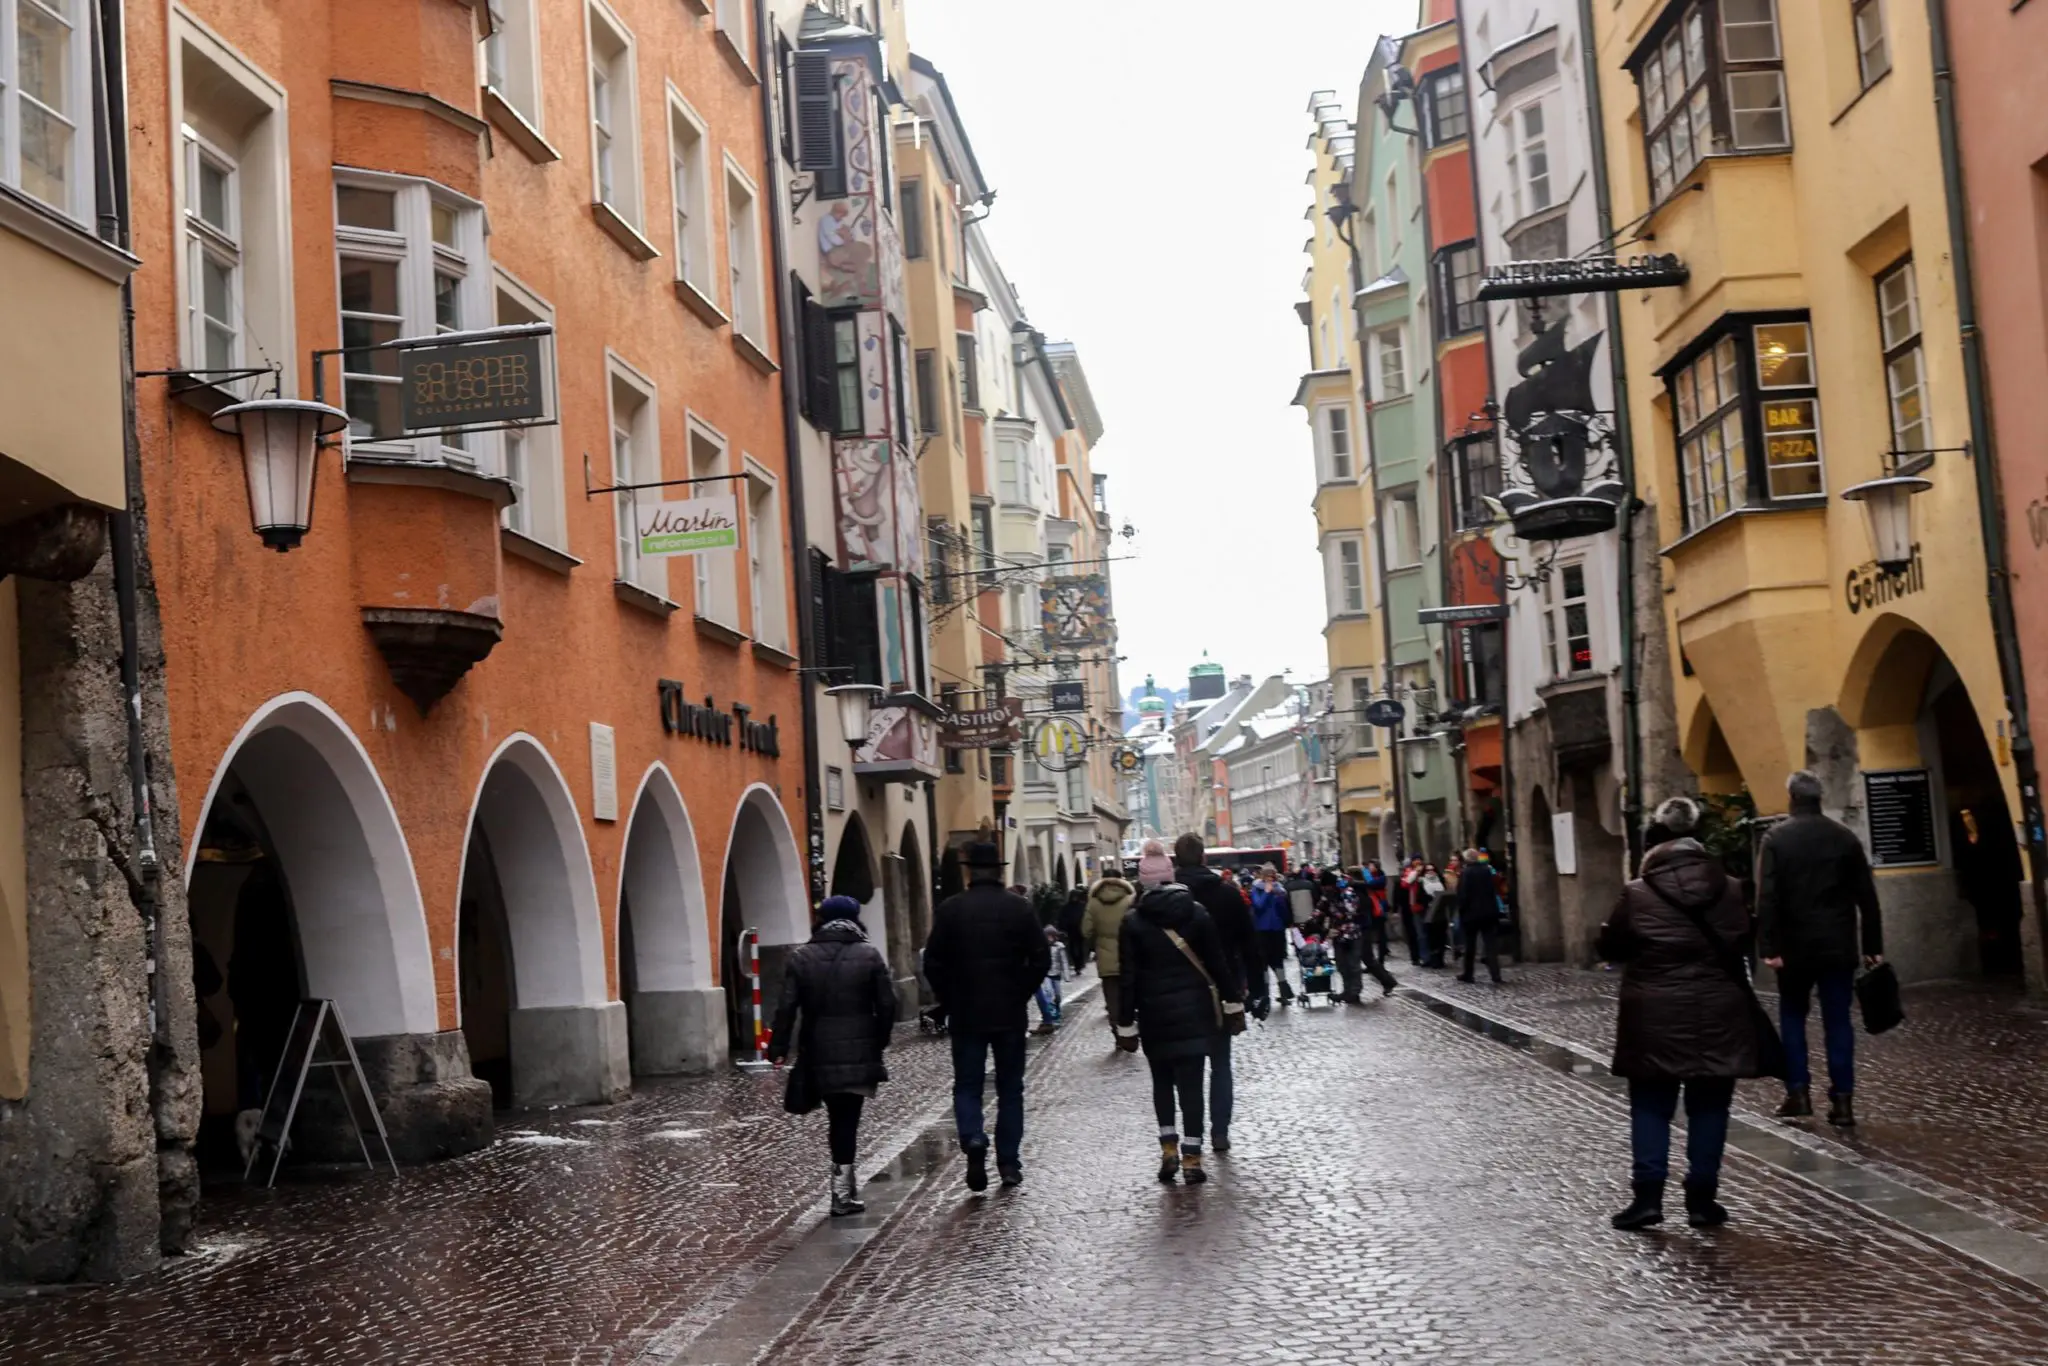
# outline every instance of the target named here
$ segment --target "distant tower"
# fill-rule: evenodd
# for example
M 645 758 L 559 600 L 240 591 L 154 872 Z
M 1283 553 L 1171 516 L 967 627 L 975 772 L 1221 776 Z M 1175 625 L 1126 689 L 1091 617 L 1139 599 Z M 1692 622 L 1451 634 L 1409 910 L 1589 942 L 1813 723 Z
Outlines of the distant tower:
M 1205 651 L 1201 662 L 1191 668 L 1189 674 L 1188 699 L 1191 703 L 1210 701 L 1223 697 L 1227 691 L 1226 674 L 1223 666 L 1211 661 Z
M 1136 709 L 1141 719 L 1163 717 L 1167 709 L 1166 701 L 1158 696 L 1154 676 L 1147 674 L 1145 686 L 1145 695 L 1139 699 Z

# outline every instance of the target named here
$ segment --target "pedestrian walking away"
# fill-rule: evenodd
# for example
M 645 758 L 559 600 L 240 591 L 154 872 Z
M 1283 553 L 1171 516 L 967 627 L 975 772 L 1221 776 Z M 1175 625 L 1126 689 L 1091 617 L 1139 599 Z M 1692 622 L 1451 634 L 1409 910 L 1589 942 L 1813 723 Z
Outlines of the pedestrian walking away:
M 1004 1186 L 1022 1183 L 1021 1148 L 1023 1125 L 1026 1010 L 1052 965 L 1050 947 L 1030 901 L 1003 888 L 1001 851 L 992 843 L 974 843 L 964 851 L 970 886 L 939 905 L 924 953 L 925 978 L 947 1010 L 952 1052 L 956 1129 L 967 1163 L 967 1185 L 974 1191 L 986 1190 L 989 1137 L 984 1126 L 983 1090 L 991 1055 L 995 1072 L 997 1111 L 994 1143 L 997 1168 Z
M 1427 906 L 1424 929 L 1426 957 L 1424 966 L 1437 969 L 1445 967 L 1445 953 L 1450 941 L 1450 931 L 1455 905 L 1457 878 L 1455 858 L 1447 875 L 1441 874 L 1433 863 L 1425 863 L 1418 884 Z
M 1088 887 L 1078 884 L 1071 892 L 1060 913 L 1058 926 L 1067 954 L 1066 975 L 1070 977 L 1078 974 L 1086 964 L 1088 957 L 1088 944 L 1081 930 L 1088 900 Z
M 1249 985 L 1253 978 L 1259 950 L 1250 907 L 1238 888 L 1206 865 L 1202 837 L 1191 832 L 1182 834 L 1175 842 L 1175 880 L 1187 888 L 1197 904 L 1209 915 L 1233 980 Z M 1210 1142 L 1213 1151 L 1221 1153 L 1231 1150 L 1230 1130 L 1236 1113 L 1231 1031 L 1224 1030 L 1211 1037 L 1208 1057 Z M 1256 1003 L 1251 1008 L 1263 1019 L 1266 1007 Z
M 1119 950 L 1122 985 L 1118 1023 L 1119 1045 L 1129 1050 L 1143 1049 L 1150 1069 L 1161 1156 L 1158 1179 L 1198 1184 L 1207 1180 L 1201 1157 L 1204 1132 L 1203 1071 L 1215 1034 L 1243 1025 L 1242 986 L 1234 977 L 1212 920 L 1185 886 L 1175 883 L 1148 891 L 1124 922 Z
M 1138 881 L 1141 891 L 1172 881 L 1173 875 L 1172 864 L 1161 841 L 1155 838 L 1148 838 L 1142 845 L 1138 868 Z
M 898 1001 L 886 958 L 869 942 L 860 920 L 860 905 L 849 896 L 828 897 L 820 908 L 821 922 L 807 943 L 790 954 L 773 1020 L 768 1058 L 779 1065 L 789 1062 L 793 1042 L 796 1054 L 785 1089 L 785 1109 L 801 1115 L 822 1106 L 826 1109 L 831 1164 L 830 1209 L 834 1217 L 859 1213 L 866 1207 L 859 1197 L 856 1165 L 858 1128 L 865 1102 L 889 1076 L 883 1059 L 897 1017 Z
M 1135 905 L 1136 889 L 1122 877 L 1109 876 L 1101 879 L 1089 890 L 1080 935 L 1096 961 L 1102 989 L 1106 1020 L 1114 1037 L 1120 983 L 1118 945 L 1123 918 Z
M 1812 997 L 1819 997 L 1830 1089 L 1829 1121 L 1840 1127 L 1854 1126 L 1854 1030 L 1851 1011 L 1857 965 L 1874 968 L 1884 962 L 1882 918 L 1870 865 L 1861 840 L 1845 826 L 1822 814 L 1822 786 L 1816 775 L 1804 770 L 1792 774 L 1787 783 L 1791 815 L 1767 834 L 1758 859 L 1757 938 L 1759 958 L 1778 973 L 1780 1021 L 1787 1064 L 1786 1095 L 1777 1112 L 1782 1117 L 1804 1117 L 1813 1114 L 1806 1022 Z
M 1698 806 L 1683 797 L 1664 801 L 1644 836 L 1648 846 L 1639 877 L 1628 883 L 1598 937 L 1597 951 L 1604 960 L 1624 965 L 1612 1072 L 1629 1080 L 1633 1200 L 1611 1220 L 1616 1229 L 1637 1230 L 1661 1223 L 1669 1160 L 1670 1129 L 1682 1097 L 1687 1120 L 1685 1198 L 1689 1224 L 1702 1228 L 1726 1222 L 1727 1212 L 1717 1199 L 1735 1079 L 1762 1075 L 1767 1021 L 1755 1007 L 1743 957 L 1751 930 L 1740 887 L 1692 835 L 1697 824 Z
M 1042 1035 L 1055 1033 L 1062 1021 L 1063 982 L 1070 975 L 1065 938 L 1056 927 L 1048 926 L 1043 931 L 1048 947 L 1050 961 L 1047 973 L 1036 994 L 1036 1001 L 1040 1014 L 1040 1023 L 1035 1032 Z
M 1258 946 L 1258 959 L 1254 968 L 1257 984 L 1253 994 L 1263 1002 L 1272 1001 L 1266 979 L 1268 971 L 1277 979 L 1278 1002 L 1284 1007 L 1293 1001 L 1293 992 L 1285 969 L 1290 949 L 1287 931 L 1293 925 L 1290 895 L 1282 885 L 1272 864 L 1262 866 L 1251 894 L 1251 908 Z
M 1498 986 L 1502 981 L 1497 951 L 1497 934 L 1500 922 L 1500 901 L 1497 876 L 1485 854 L 1475 848 L 1465 851 L 1457 892 L 1457 912 L 1464 939 L 1463 966 L 1458 981 L 1474 982 L 1475 957 L 1486 964 L 1492 982 Z

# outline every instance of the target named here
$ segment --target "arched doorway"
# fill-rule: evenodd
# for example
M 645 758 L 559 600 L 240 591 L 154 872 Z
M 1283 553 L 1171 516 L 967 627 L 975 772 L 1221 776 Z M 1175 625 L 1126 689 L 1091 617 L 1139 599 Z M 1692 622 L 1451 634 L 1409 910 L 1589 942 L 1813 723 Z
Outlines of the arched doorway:
M 389 1052 L 440 1048 L 438 1009 L 424 908 L 406 841 L 386 791 L 362 745 L 333 710 L 312 695 L 293 692 L 264 704 L 231 744 L 211 783 L 186 870 L 200 1026 L 203 1098 L 200 1157 L 209 1171 L 241 1170 L 234 1137 L 236 1113 L 261 1106 L 301 998 L 332 998 L 374 1075 L 382 1055 L 369 1044 Z M 476 1083 L 455 1075 L 444 1082 L 448 1109 L 415 1131 L 394 1117 L 393 1149 L 420 1156 L 481 1146 L 491 1136 L 488 1104 Z M 301 1155 L 313 1156 L 356 1140 L 340 1112 L 336 1132 L 321 1112 L 299 1123 L 293 1137 Z
M 1568 956 L 1552 810 L 1546 790 L 1539 784 L 1531 789 L 1527 803 L 1527 828 L 1515 871 L 1518 906 L 1524 933 L 1523 956 L 1541 962 Z
M 488 762 L 472 811 L 461 882 L 457 944 L 461 1018 L 477 1073 L 491 1081 L 498 1104 L 524 1107 L 616 1101 L 628 1094 L 630 1074 L 625 1006 L 610 999 L 593 875 L 582 826 L 566 783 L 548 753 L 531 736 L 515 735 Z
M 863 820 L 857 813 L 848 817 L 842 833 L 829 884 L 829 894 L 848 896 L 865 907 L 872 901 L 877 890 L 874 859 Z
M 803 881 L 803 865 L 786 816 L 772 791 L 758 783 L 743 794 L 732 824 L 722 879 L 720 937 L 730 1045 L 733 1054 L 750 1054 L 753 1048 L 751 995 L 740 947 L 741 932 L 750 927 L 759 931 L 764 1023 L 776 1000 L 789 950 L 808 938 L 811 918 Z
M 2021 858 L 2001 773 L 1967 686 L 1938 642 L 1910 620 L 1889 612 L 1872 624 L 1852 662 L 1834 724 L 1854 728 L 1845 746 L 1816 744 L 1834 738 L 1831 732 L 1809 722 L 1809 761 L 1827 788 L 1830 805 L 1852 806 L 1866 830 L 1873 825 L 1866 803 L 1865 775 L 1899 771 L 1930 794 L 1934 861 L 1881 869 L 1877 885 L 1884 910 L 1887 954 L 1908 981 L 1970 974 L 2009 975 L 2020 972 Z
M 918 953 L 930 935 L 931 923 L 930 897 L 931 869 L 926 865 L 915 825 L 907 822 L 903 831 L 898 852 L 905 870 L 905 908 L 903 932 L 899 943 L 892 931 L 890 958 L 894 975 L 900 978 L 915 977 Z
M 713 983 L 709 923 L 695 837 L 686 807 L 670 772 L 658 762 L 646 774 L 630 818 L 621 866 L 618 929 L 620 997 L 627 1007 L 630 1066 L 634 1075 L 661 1075 L 707 1071 L 724 1057 L 726 1028 L 722 997 Z

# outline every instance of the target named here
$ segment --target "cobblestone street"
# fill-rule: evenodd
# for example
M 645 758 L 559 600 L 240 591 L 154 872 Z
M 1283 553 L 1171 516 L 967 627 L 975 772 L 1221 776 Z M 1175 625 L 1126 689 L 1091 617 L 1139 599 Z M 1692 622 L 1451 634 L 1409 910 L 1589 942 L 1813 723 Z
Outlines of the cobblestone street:
M 817 1222 L 823 1124 L 781 1115 L 775 1082 L 730 1076 L 670 1084 L 620 1107 L 508 1117 L 507 1138 L 485 1153 L 381 1182 L 310 1183 L 210 1204 L 206 1253 L 134 1285 L 0 1300 L 0 1362 L 666 1363 L 686 1359 L 836 1363 L 1157 1362 L 1342 1359 L 1460 1363 L 2048 1363 L 2048 1301 L 1735 1154 L 1723 1190 L 1735 1222 L 1709 1234 L 1673 1222 L 1645 1237 L 1606 1228 L 1625 1191 L 1625 1117 L 1618 1098 L 1439 1017 L 1414 997 L 1364 1007 L 1282 1013 L 1238 1042 L 1235 1151 L 1211 1158 L 1206 1188 L 1160 1187 L 1143 1061 L 1114 1053 L 1092 996 L 1034 1061 L 1024 1188 L 969 1195 L 958 1157 L 940 1147 L 850 1264 L 787 1302 L 738 1356 L 693 1354 L 692 1343 L 733 1341 L 730 1313 L 751 1285 L 847 1231 Z M 944 1112 L 944 1048 L 905 1037 L 865 1135 L 871 1163 L 915 1143 Z

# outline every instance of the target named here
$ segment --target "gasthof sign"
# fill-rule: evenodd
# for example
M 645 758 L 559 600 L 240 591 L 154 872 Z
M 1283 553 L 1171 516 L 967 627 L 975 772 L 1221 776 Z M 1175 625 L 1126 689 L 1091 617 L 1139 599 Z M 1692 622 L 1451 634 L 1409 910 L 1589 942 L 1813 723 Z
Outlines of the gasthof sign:
M 408 432 L 544 420 L 547 414 L 540 336 L 522 336 L 409 349 L 403 352 L 404 382 L 401 387 L 401 422 Z
M 665 558 L 735 550 L 740 542 L 734 494 L 640 505 L 634 511 L 639 556 L 643 558 Z

